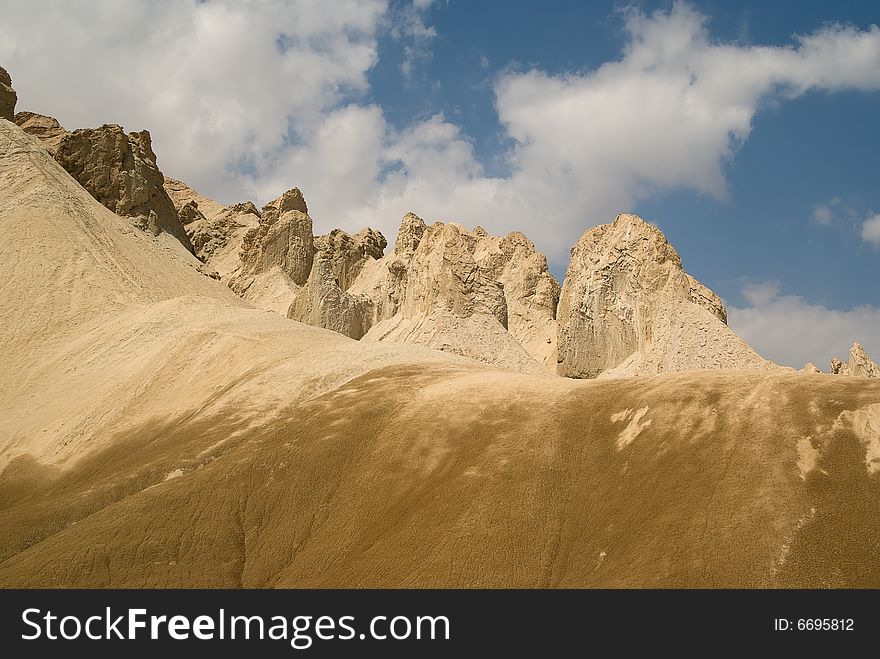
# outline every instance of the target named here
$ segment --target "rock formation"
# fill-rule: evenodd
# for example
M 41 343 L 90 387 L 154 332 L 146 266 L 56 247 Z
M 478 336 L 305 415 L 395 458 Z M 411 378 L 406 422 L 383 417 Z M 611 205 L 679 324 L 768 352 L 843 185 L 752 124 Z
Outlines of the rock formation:
M 164 177 L 158 167 L 148 131 L 125 133 L 120 126 L 109 124 L 93 129 L 79 129 L 68 133 L 55 118 L 31 112 L 18 112 L 13 119 L 27 133 L 39 139 L 44 147 L 81 186 L 103 205 L 120 216 L 131 218 L 138 227 L 155 235 L 163 232 L 175 237 L 190 253 L 194 249 L 179 219 L 177 210 L 164 188 Z
M 7 71 L 2 67 L 0 67 L 0 117 L 10 121 L 14 121 L 15 107 L 17 100 L 17 95 L 12 86 L 11 78 Z
M 240 255 L 243 241 L 248 232 L 259 224 L 260 213 L 250 201 L 226 207 L 210 219 L 201 214 L 200 206 L 190 210 L 181 209 L 180 213 L 186 218 L 195 217 L 193 221 L 186 224 L 185 228 L 195 249 L 195 253 L 204 264 L 207 270 L 226 280 L 241 267 Z
M 759 369 L 774 367 L 758 355 L 726 326 L 726 314 L 720 299 L 683 270 L 680 258 L 660 230 L 634 215 L 621 214 L 612 223 L 595 227 L 584 233 L 572 250 L 557 314 L 559 328 L 558 373 L 567 377 L 592 378 L 601 375 L 635 375 L 708 368 Z
M 50 154 L 55 156 L 60 143 L 69 133 L 61 126 L 57 120 L 51 117 L 31 112 L 24 111 L 15 114 L 14 122 L 19 126 L 27 133 L 39 139 Z
M 411 212 L 404 217 L 393 253 L 367 265 L 347 292 L 371 300 L 372 319 L 365 340 L 394 341 L 424 345 L 513 369 L 538 372 L 548 358 L 553 362 L 556 333 L 554 315 L 559 285 L 548 271 L 546 260 L 522 234 L 514 233 L 502 238 L 490 236 L 478 226 L 472 233 L 455 223 L 427 225 Z
M 251 201 L 226 206 L 195 191 L 182 181 L 165 176 L 164 188 L 177 210 L 178 217 L 192 243 L 195 255 L 204 263 L 205 269 L 210 275 L 226 280 L 241 267 L 240 254 L 244 237 L 248 231 L 257 227 L 260 217 L 260 212 Z
M 397 239 L 392 253 L 372 262 L 367 261 L 361 267 L 361 273 L 351 287 L 351 293 L 369 298 L 372 303 L 372 314 L 370 325 L 392 318 L 400 309 L 405 293 L 408 273 L 412 259 L 427 228 L 423 220 L 413 213 L 406 213 L 399 228 Z
M 513 232 L 503 237 L 491 237 L 478 227 L 474 232 L 483 236 L 475 253 L 476 260 L 485 266 L 491 275 L 502 284 L 507 310 L 507 329 L 534 359 L 551 371 L 555 371 L 557 352 L 557 334 L 556 313 L 561 288 L 557 280 L 549 271 L 546 257 L 535 249 L 534 244 L 521 232 Z
M 179 210 L 190 202 L 194 202 L 200 211 L 207 219 L 212 220 L 227 208 L 224 205 L 197 192 L 182 181 L 166 176 L 164 178 L 164 188 L 174 205 Z
M 830 374 L 845 375 L 869 378 L 880 378 L 880 366 L 872 360 L 862 346 L 856 341 L 850 349 L 849 358 L 848 362 L 842 362 L 838 357 L 832 358 L 830 366 Z
M 701 368 L 765 368 L 770 366 L 727 328 L 725 308 L 717 295 L 683 271 L 679 257 L 660 231 L 633 215 L 620 215 L 614 223 L 588 230 L 574 248 L 564 288 L 550 275 L 546 259 L 522 233 L 492 236 L 478 226 L 471 232 L 454 223 L 427 225 L 413 213 L 404 216 L 393 251 L 385 256 L 386 240 L 379 232 L 367 228 L 354 236 L 338 229 L 315 238 L 303 193 L 294 187 L 259 211 L 249 202 L 226 207 L 159 171 L 147 132 L 125 134 L 118 125 L 67 132 L 53 118 L 27 112 L 14 117 L 23 130 L 39 138 L 66 170 L 102 204 L 155 233 L 163 231 L 175 236 L 204 263 L 204 270 L 256 306 L 357 339 L 414 343 L 522 371 L 548 370 L 572 377 L 653 373 Z
M 314 326 L 332 330 L 355 339 L 361 339 L 369 328 L 371 312 L 371 302 L 368 298 L 350 295 L 339 285 L 339 281 L 333 271 L 333 261 L 326 253 L 319 251 L 315 256 L 309 278 L 306 284 L 295 296 L 288 310 L 288 317 Z
M 0 120 L 0 337 L 3 341 L 0 368 L 0 587 L 41 588 L 402 588 L 879 588 L 880 380 L 790 377 L 774 373 L 705 372 L 640 381 L 582 382 L 510 373 L 452 355 L 408 345 L 361 342 L 255 309 L 218 283 L 198 274 L 184 250 L 172 250 L 125 224 L 74 181 L 35 139 L 7 120 Z M 432 227 L 412 251 L 458 249 L 482 239 Z M 458 259 L 459 272 L 475 271 L 482 260 L 477 250 Z M 357 279 L 380 265 L 369 257 Z M 499 327 L 495 314 L 479 314 Z
M 193 222 L 206 221 L 206 218 L 199 208 L 197 202 L 193 201 L 189 201 L 177 210 L 179 222 L 185 227 Z
M 373 302 L 367 296 L 353 296 L 346 292 L 366 264 L 382 258 L 387 241 L 380 232 L 368 228 L 353 236 L 337 228 L 326 235 L 315 237 L 314 243 L 316 251 L 309 277 L 305 285 L 297 294 L 288 311 L 288 317 L 312 325 L 334 330 L 355 339 L 360 339 L 368 330 L 371 322 Z
M 55 158 L 95 199 L 119 215 L 133 218 L 139 226 L 155 234 L 165 232 L 175 237 L 191 252 L 193 247 L 178 219 L 176 209 L 164 189 L 164 177 L 157 166 L 148 131 L 125 133 L 119 125 L 107 124 L 95 129 L 78 129 L 63 137 L 58 144 Z
M 263 207 L 257 225 L 249 229 L 242 239 L 240 255 L 241 262 L 237 270 L 231 275 L 228 283 L 234 291 L 257 306 L 286 315 L 293 299 L 308 279 L 315 253 L 314 238 L 312 234 L 312 221 L 308 214 L 307 206 L 301 192 L 295 187 Z

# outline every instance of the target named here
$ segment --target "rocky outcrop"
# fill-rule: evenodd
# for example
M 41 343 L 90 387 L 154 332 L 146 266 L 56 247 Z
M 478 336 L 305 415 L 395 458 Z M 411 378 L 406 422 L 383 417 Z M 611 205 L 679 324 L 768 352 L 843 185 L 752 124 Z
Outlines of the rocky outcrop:
M 181 224 L 185 227 L 194 222 L 207 220 L 206 218 L 199 208 L 197 203 L 194 201 L 189 201 L 180 208 L 178 210 L 178 218 Z
M 474 258 L 486 268 L 490 276 L 502 284 L 507 311 L 507 330 L 534 359 L 551 371 L 555 370 L 557 351 L 557 334 L 556 313 L 561 287 L 549 270 L 546 257 L 535 249 L 534 244 L 521 232 L 513 232 L 503 237 L 490 236 L 478 226 L 473 233 L 481 236 Z
M 293 189 L 263 207 L 258 225 L 248 232 L 243 241 L 241 257 L 242 265 L 240 274 L 244 277 L 261 274 L 277 267 L 298 286 L 305 284 L 309 275 L 315 251 L 311 219 L 307 213 L 307 207 L 299 189 Z
M 194 247 L 196 256 L 205 264 L 206 269 L 225 281 L 241 267 L 240 255 L 245 235 L 259 224 L 260 214 L 252 202 L 246 202 L 224 207 L 210 218 L 201 213 L 201 208 L 192 201 L 182 207 L 179 212 L 182 220 L 186 221 L 185 228 Z
M 319 251 L 315 257 L 309 279 L 306 284 L 296 295 L 288 310 L 288 317 L 311 325 L 335 331 L 355 339 L 361 339 L 368 330 L 371 314 L 371 302 L 369 298 L 351 295 L 341 288 L 333 270 L 333 260 L 325 253 Z
M 164 188 L 177 210 L 178 217 L 192 243 L 195 255 L 203 262 L 208 273 L 229 283 L 232 276 L 241 270 L 241 255 L 244 238 L 251 229 L 257 229 L 261 213 L 251 201 L 226 206 L 197 192 L 184 182 L 165 176 Z
M 360 273 L 350 288 L 350 293 L 371 299 L 371 316 L 368 322 L 369 327 L 390 319 L 399 311 L 406 292 L 407 277 L 413 256 L 427 228 L 423 220 L 413 213 L 407 213 L 403 218 L 392 253 L 378 260 L 363 262 Z
M 50 154 L 55 156 L 60 143 L 69 133 L 60 124 L 57 120 L 51 117 L 31 112 L 20 112 L 15 115 L 15 123 L 19 126 L 27 133 L 39 139 Z
M 288 317 L 309 324 L 333 330 L 355 339 L 360 339 L 369 328 L 373 314 L 373 302 L 369 297 L 352 295 L 346 292 L 366 264 L 382 258 L 387 241 L 380 232 L 368 228 L 353 236 L 336 228 L 328 234 L 314 238 L 316 252 L 309 277 L 305 285 L 297 294 L 288 311 Z
M 516 370 L 537 372 L 555 345 L 555 326 L 554 315 L 559 286 L 547 269 L 546 260 L 522 234 L 514 233 L 504 237 L 492 237 L 479 227 L 470 232 L 455 223 L 427 225 L 411 212 L 404 217 L 393 252 L 380 260 L 366 264 L 348 293 L 371 300 L 372 319 L 364 340 L 394 341 L 418 344 L 455 353 Z
M 14 121 L 15 107 L 17 100 L 17 95 L 12 86 L 11 78 L 8 72 L 2 67 L 0 67 L 0 117 L 10 121 Z
M 185 206 L 191 202 L 195 203 L 199 210 L 207 219 L 212 220 L 227 208 L 224 205 L 197 192 L 182 181 L 165 176 L 163 186 L 165 190 L 178 212 Z
M 95 199 L 114 212 L 133 219 L 138 226 L 157 235 L 164 232 L 174 236 L 191 252 L 193 247 L 178 218 L 176 209 L 163 188 L 164 178 L 157 166 L 148 131 L 125 133 L 119 125 L 104 125 L 93 129 L 78 129 L 64 136 L 58 143 L 55 158 Z
M 301 192 L 295 188 L 263 207 L 257 224 L 246 232 L 241 242 L 240 265 L 227 282 L 234 291 L 257 306 L 275 311 L 286 316 L 291 303 L 301 287 L 306 283 L 312 268 L 315 250 L 311 219 Z
M 720 299 L 684 271 L 680 258 L 660 230 L 634 215 L 621 214 L 611 224 L 601 225 L 587 231 L 574 246 L 562 291 L 557 316 L 559 326 L 558 373 L 567 377 L 592 378 L 601 375 L 635 375 L 709 368 L 762 369 L 775 367 L 758 355 L 726 326 L 726 314 Z
M 382 258 L 388 242 L 381 233 L 370 228 L 366 228 L 357 234 L 352 236 L 341 230 L 335 229 L 326 235 L 315 237 L 315 247 L 318 253 L 325 255 L 330 262 L 331 270 L 341 290 L 347 290 L 358 276 L 365 265 L 370 259 L 377 260 Z
M 830 369 L 831 374 L 852 376 L 870 378 L 880 378 L 880 365 L 874 362 L 859 343 L 855 342 L 850 349 L 849 358 L 848 362 L 842 362 L 837 356 L 831 360 Z

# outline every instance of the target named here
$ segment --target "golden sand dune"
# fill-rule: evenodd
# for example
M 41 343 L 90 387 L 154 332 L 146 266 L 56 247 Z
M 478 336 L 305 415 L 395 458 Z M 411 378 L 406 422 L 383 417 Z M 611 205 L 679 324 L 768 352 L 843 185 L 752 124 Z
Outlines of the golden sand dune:
M 98 204 L 30 136 L 0 118 L 0 341 L 0 586 L 507 586 L 511 587 L 636 586 L 880 586 L 880 381 L 783 372 L 707 371 L 601 381 L 583 381 L 497 370 L 472 360 L 407 345 L 359 342 L 255 309 L 197 270 L 198 262 L 168 236 L 150 237 Z

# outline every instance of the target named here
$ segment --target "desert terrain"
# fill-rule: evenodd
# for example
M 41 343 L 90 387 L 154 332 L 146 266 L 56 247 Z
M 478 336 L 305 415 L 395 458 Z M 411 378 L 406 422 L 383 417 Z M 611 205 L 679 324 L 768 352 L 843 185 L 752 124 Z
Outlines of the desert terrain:
M 225 206 L 160 173 L 147 133 L 126 133 L 118 125 L 69 131 L 47 116 L 18 112 L 11 79 L 4 70 L 0 87 L 0 382 L 0 585 L 7 587 L 359 587 L 670 588 L 879 587 L 880 575 L 880 369 L 858 345 L 825 374 L 809 364 L 802 372 L 766 361 L 728 328 L 722 300 L 690 275 L 659 229 L 628 213 L 586 231 L 574 247 L 565 280 L 558 283 L 528 237 L 405 216 L 393 248 L 373 229 L 314 236 L 304 194 L 293 187 L 261 209 L 248 202 Z

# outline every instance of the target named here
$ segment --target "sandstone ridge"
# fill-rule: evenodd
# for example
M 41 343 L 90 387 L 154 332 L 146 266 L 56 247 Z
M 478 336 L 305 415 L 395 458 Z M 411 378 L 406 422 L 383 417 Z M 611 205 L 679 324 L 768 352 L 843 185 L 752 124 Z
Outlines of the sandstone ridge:
M 563 287 L 557 317 L 559 326 L 558 373 L 567 377 L 590 378 L 599 376 L 651 374 L 698 369 L 765 369 L 776 367 L 758 355 L 726 325 L 726 311 L 716 295 L 684 271 L 680 257 L 661 231 L 636 215 L 620 214 L 612 223 L 595 227 L 584 233 L 573 248 Z

